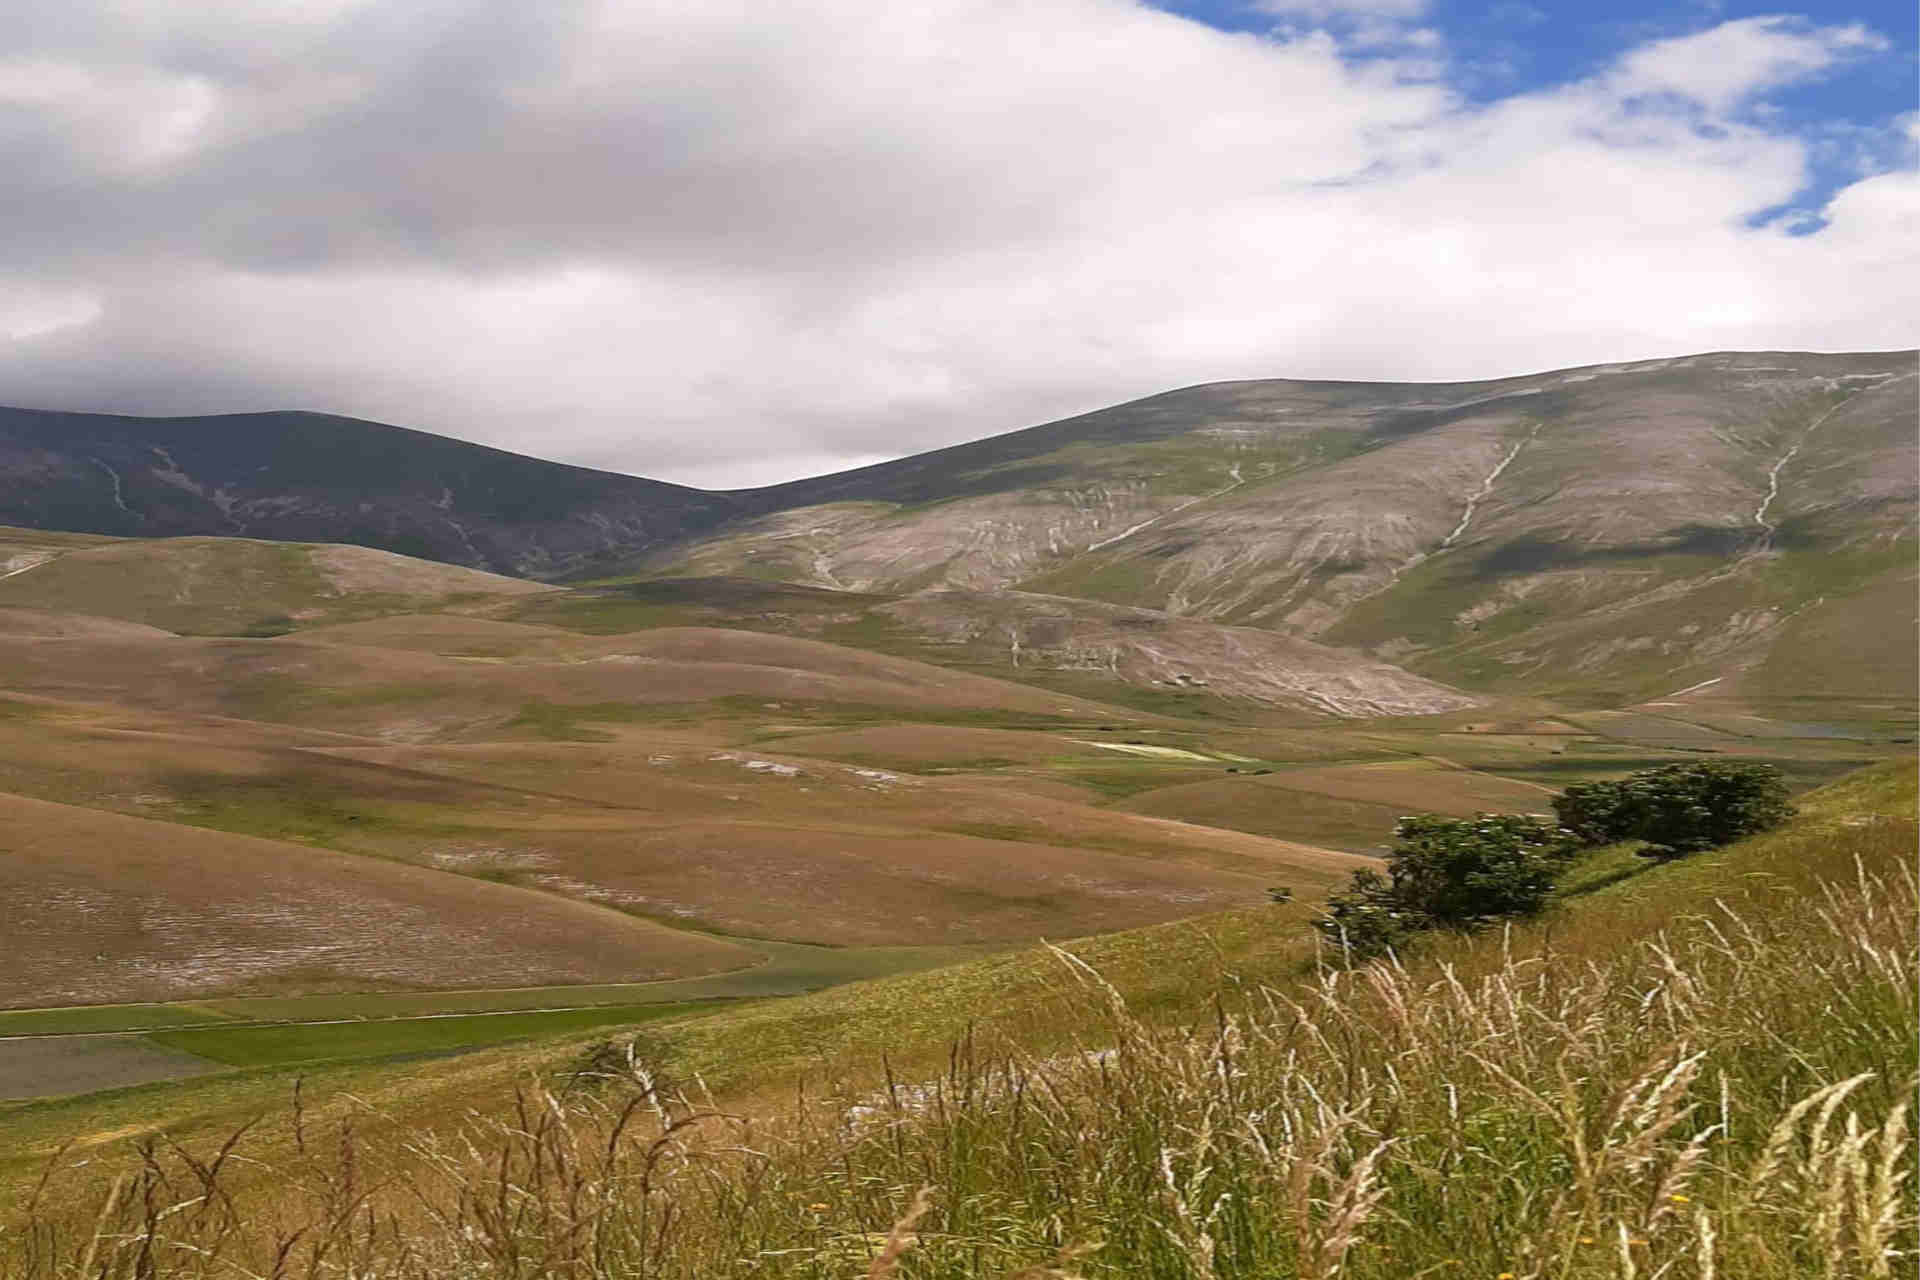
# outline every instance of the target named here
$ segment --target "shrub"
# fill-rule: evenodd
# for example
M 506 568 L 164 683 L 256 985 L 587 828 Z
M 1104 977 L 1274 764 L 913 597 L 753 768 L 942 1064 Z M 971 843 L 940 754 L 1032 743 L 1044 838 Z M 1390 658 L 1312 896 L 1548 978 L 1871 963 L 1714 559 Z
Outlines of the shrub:
M 1554 825 L 1532 816 L 1483 814 L 1467 820 L 1429 814 L 1408 816 L 1398 822 L 1385 876 L 1371 869 L 1355 872 L 1348 890 L 1330 898 L 1326 915 L 1315 923 L 1322 933 L 1356 956 L 1379 954 L 1412 931 L 1438 927 L 1469 930 L 1489 921 L 1537 914 L 1550 900 L 1557 874 L 1578 847 L 1574 838 Z
M 1795 813 L 1779 771 L 1771 765 L 1734 761 L 1714 761 L 1670 765 L 1634 773 L 1618 781 L 1572 785 L 1553 804 L 1560 823 L 1589 845 L 1636 838 L 1650 842 L 1638 852 L 1648 857 L 1671 858 L 1714 847 L 1778 825 Z

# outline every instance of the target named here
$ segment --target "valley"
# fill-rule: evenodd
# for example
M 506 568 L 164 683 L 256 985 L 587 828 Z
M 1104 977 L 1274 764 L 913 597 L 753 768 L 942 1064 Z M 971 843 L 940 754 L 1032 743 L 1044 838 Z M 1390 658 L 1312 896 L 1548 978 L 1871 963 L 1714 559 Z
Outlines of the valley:
M 275 416 L 235 453 L 229 424 L 74 423 L 0 414 L 0 440 L 40 450 L 26 484 L 0 490 L 0 559 L 0 883 L 13 910 L 0 989 L 0 1128 L 43 1156 L 61 1134 L 103 1144 L 149 1130 L 140 1109 L 180 1121 L 262 1103 L 296 1079 L 432 1083 L 617 1031 L 685 1043 L 816 991 L 998 972 L 1038 941 L 1088 943 L 1307 911 L 1378 858 L 1403 814 L 1543 813 L 1565 785 L 1704 757 L 1771 763 L 1799 793 L 1914 749 L 1912 356 L 1702 356 L 1448 387 L 1262 382 L 1198 388 L 894 463 L 763 490 L 703 495 L 352 425 L 399 461 L 351 519 L 338 473 L 300 472 L 331 421 Z M 468 520 L 458 481 L 530 488 L 489 531 Z M 1645 869 L 1619 857 L 1581 870 L 1566 892 L 1588 893 Z M 836 1036 L 825 1013 L 788 1050 Z

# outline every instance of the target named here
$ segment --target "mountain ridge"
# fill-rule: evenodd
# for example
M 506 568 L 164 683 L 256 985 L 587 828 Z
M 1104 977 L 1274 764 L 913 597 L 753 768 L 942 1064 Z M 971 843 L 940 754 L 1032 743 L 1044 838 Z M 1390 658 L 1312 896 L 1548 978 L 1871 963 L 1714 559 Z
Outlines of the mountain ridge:
M 1007 448 L 1009 444 L 1072 434 L 1075 429 L 1184 398 L 1227 395 L 1256 388 L 1294 387 L 1305 390 L 1411 396 L 1417 393 L 1517 388 L 1447 405 L 1408 403 L 1391 407 L 1418 414 L 1458 410 L 1537 391 L 1520 385 L 1547 379 L 1573 383 L 1612 374 L 1690 365 L 1713 360 L 1780 358 L 1807 361 L 1913 361 L 1920 349 L 1858 352 L 1719 351 L 1624 362 L 1607 362 L 1491 378 L 1427 382 L 1339 379 L 1245 378 L 1194 383 L 1078 414 L 859 467 L 766 485 L 727 489 L 702 489 L 626 472 L 559 462 L 424 430 L 316 410 L 281 409 L 198 415 L 151 416 L 0 405 L 0 464 L 18 470 L 28 442 L 42 445 L 59 425 L 114 433 L 101 438 L 127 438 L 135 428 L 157 436 L 193 426 L 323 423 L 360 431 L 362 448 L 384 433 L 439 453 L 438 461 L 458 453 L 471 458 L 530 465 L 551 475 L 642 486 L 646 492 L 728 519 L 803 506 L 879 478 L 922 471 L 936 463 Z M 126 527 L 126 521 L 106 517 L 115 527 L 66 527 L 23 518 L 21 495 L 12 487 L 0 492 L 0 523 L 121 536 L 151 536 L 161 530 Z M 153 456 L 141 461 L 166 484 L 190 494 L 199 483 L 181 471 L 169 445 L 147 445 Z M 181 533 L 245 534 L 249 531 L 218 502 L 223 524 L 178 529 Z M 427 556 L 496 571 L 500 566 L 445 556 Z M 1410 424 L 1386 424 L 1382 436 L 1415 430 Z M 407 555 L 420 552 L 401 546 L 381 546 Z M 360 473 L 360 481 L 379 481 L 379 473 Z M 867 489 L 859 497 L 870 501 L 879 496 Z M 99 481 L 112 491 L 113 475 Z
M 1366 654 L 1443 685 L 1622 705 L 1717 676 L 1798 670 L 1780 696 L 1809 697 L 1794 635 L 1905 625 L 1886 614 L 1920 526 L 1911 391 L 1916 353 L 1718 352 L 1439 384 L 1249 378 L 1176 389 L 1081 415 L 852 470 L 751 489 L 712 492 L 558 464 L 381 424 L 298 413 L 159 419 L 0 411 L 0 522 L 144 536 L 201 533 L 362 544 L 538 580 L 747 579 L 893 597 L 953 591 L 996 618 L 996 644 L 1016 656 L 1048 649 L 1047 635 L 1079 635 L 1055 660 L 1083 666 L 1089 626 L 1105 634 L 1111 670 L 1132 647 L 1088 611 L 1113 606 L 1151 610 L 1162 632 L 1179 620 L 1264 631 Z M 1040 596 L 1089 602 L 1071 625 L 1030 606 Z M 1899 697 L 1913 681 L 1888 672 Z

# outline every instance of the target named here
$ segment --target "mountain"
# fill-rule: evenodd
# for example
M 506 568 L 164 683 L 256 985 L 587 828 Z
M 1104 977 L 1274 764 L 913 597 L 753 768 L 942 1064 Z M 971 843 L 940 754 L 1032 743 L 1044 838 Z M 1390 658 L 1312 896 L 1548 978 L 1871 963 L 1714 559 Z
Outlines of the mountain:
M 1481 383 L 1396 384 L 1254 381 L 1189 388 L 1042 427 L 753 495 L 773 509 L 649 556 L 641 566 L 654 574 L 738 574 L 861 591 L 1008 590 L 1103 601 L 1362 649 L 1448 683 L 1620 704 L 1765 665 L 1778 645 L 1805 646 L 1807 628 L 1910 633 L 1915 509 L 1914 352 L 1870 354 L 1726 353 L 1561 371 Z M 1910 661 L 1754 689 L 1775 700 L 1913 698 Z
M 1253 631 L 1287 638 L 1289 661 L 1314 674 L 1360 652 L 1383 679 L 1389 663 L 1427 681 L 1412 701 L 1392 690 L 1383 707 L 1439 709 L 1428 694 L 1441 685 L 1622 706 L 1701 684 L 1751 710 L 1804 718 L 1906 706 L 1916 694 L 1907 641 L 1861 649 L 1855 663 L 1822 662 L 1837 636 L 1910 635 L 1916 511 L 1915 352 L 1854 354 L 1719 353 L 1452 384 L 1249 381 L 1206 385 L 867 468 L 753 490 L 711 493 L 545 462 L 379 424 L 300 413 L 155 420 L 0 410 L 0 520 L 36 527 L 151 537 L 189 533 L 355 543 L 531 578 L 749 579 L 824 589 L 898 638 L 1000 655 L 1005 675 L 1100 667 L 1129 682 L 1175 688 L 1274 658 Z M 764 627 L 757 604 L 706 622 Z
M 135 537 L 206 535 L 354 544 L 519 576 L 549 578 L 588 571 L 602 558 L 633 554 L 738 515 L 741 506 L 730 497 L 644 479 L 552 463 L 399 427 L 325 414 L 282 412 L 193 417 L 144 418 L 0 408 L 0 524 Z

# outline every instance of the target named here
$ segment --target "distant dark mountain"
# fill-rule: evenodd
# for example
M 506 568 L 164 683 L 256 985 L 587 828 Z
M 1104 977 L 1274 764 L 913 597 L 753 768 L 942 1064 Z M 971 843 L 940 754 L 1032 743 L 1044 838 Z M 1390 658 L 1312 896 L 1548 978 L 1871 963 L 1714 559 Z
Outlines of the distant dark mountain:
M 742 512 L 738 499 L 660 482 L 552 463 L 417 431 L 344 417 L 299 412 L 148 418 L 0 408 L 0 524 L 137 537 L 208 535 L 357 544 L 519 576 L 553 578 L 593 572 L 595 566 L 707 530 Z

